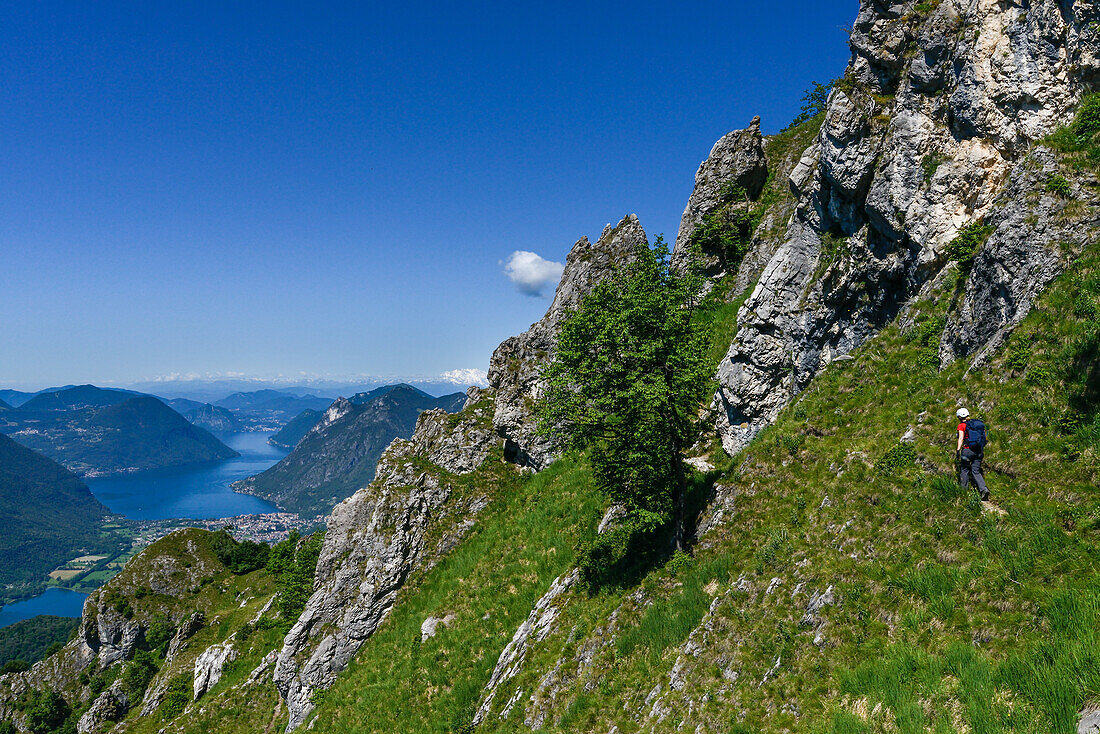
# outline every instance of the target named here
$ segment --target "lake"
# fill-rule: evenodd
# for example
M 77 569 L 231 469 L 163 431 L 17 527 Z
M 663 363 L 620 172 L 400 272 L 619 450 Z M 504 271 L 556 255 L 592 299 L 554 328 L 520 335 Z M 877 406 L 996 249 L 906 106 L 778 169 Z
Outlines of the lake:
M 254 496 L 235 493 L 230 487 L 233 482 L 263 471 L 281 460 L 289 452 L 267 444 L 267 439 L 275 432 L 254 432 L 229 435 L 220 439 L 241 455 L 224 461 L 170 469 L 154 470 L 112 477 L 87 479 L 86 483 L 96 498 L 113 512 L 136 520 L 191 519 L 208 519 L 279 511 L 274 504 Z M 0 628 L 42 614 L 80 618 L 86 594 L 52 586 L 37 597 L 0 607 Z
M 81 617 L 83 605 L 88 595 L 83 593 L 62 588 L 51 587 L 39 595 L 30 599 L 6 605 L 0 608 L 0 628 L 40 615 L 51 615 L 67 617 Z
M 257 497 L 232 492 L 230 485 L 234 482 L 265 470 L 279 461 L 290 452 L 270 445 L 266 441 L 274 432 L 250 432 L 223 436 L 222 441 L 239 453 L 239 457 L 223 461 L 186 467 L 145 471 L 132 474 L 90 479 L 85 481 L 95 497 L 113 512 L 137 520 L 189 519 L 207 519 L 279 511 L 275 505 Z

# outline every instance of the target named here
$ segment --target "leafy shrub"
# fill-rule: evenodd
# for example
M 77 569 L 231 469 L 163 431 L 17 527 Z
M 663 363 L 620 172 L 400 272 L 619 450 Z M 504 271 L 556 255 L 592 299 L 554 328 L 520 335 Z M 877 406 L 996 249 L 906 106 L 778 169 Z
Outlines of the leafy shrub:
M 908 338 L 922 348 L 916 358 L 917 367 L 921 370 L 927 372 L 934 372 L 940 369 L 939 342 L 946 324 L 946 319 L 943 315 L 931 318 L 920 323 L 908 332 Z
M 832 88 L 836 85 L 836 80 L 823 84 L 812 80 L 810 87 L 804 93 L 801 99 L 802 103 L 800 112 L 784 130 L 789 130 L 802 124 L 824 113 L 826 109 L 827 99 Z
M 267 568 L 276 578 L 276 583 L 279 590 L 279 607 L 284 620 L 295 620 L 304 608 L 312 591 L 317 562 L 323 544 L 324 532 L 318 532 L 302 539 L 297 531 L 293 531 L 287 540 L 276 545 L 267 557 Z
M 665 569 L 674 576 L 676 576 L 692 567 L 694 563 L 694 559 L 688 554 L 681 550 L 676 550 L 672 556 L 666 564 Z
M 1077 160 L 1076 165 L 1085 164 L 1095 168 L 1100 162 L 1100 146 L 1097 142 L 1097 134 L 1100 130 L 1100 93 L 1084 97 L 1072 124 L 1060 129 L 1048 137 L 1045 142 L 1055 149 L 1063 153 L 1084 153 L 1084 157 Z
M 723 207 L 707 213 L 693 232 L 690 239 L 691 244 L 703 251 L 717 254 L 727 271 L 731 272 L 735 271 L 750 248 L 752 234 L 757 223 L 750 213 L 739 210 L 733 210 Z
M 64 698 L 58 693 L 51 690 L 45 691 L 33 690 L 29 697 L 27 705 L 24 710 L 26 716 L 27 730 L 33 734 L 50 734 L 60 729 L 71 713 L 71 708 Z
M 1094 94 L 1085 97 L 1082 101 L 1071 127 L 1072 131 L 1075 135 L 1079 144 L 1086 145 L 1093 142 L 1100 129 L 1100 94 Z
M 128 598 L 119 593 L 117 590 L 112 588 L 106 594 L 103 600 L 105 605 L 111 607 L 126 618 L 131 619 L 134 613 L 133 609 Z
M 177 717 L 185 708 L 191 699 L 193 688 L 193 676 L 189 673 L 175 675 L 168 683 L 165 696 L 159 708 L 159 715 L 162 721 L 169 721 Z
M 159 663 L 156 657 L 152 652 L 142 650 L 137 652 L 132 660 L 126 666 L 121 676 L 122 686 L 124 691 L 130 699 L 136 701 L 141 699 L 149 683 L 159 670 Z
M 145 634 L 145 639 L 148 646 L 152 649 L 157 651 L 162 655 L 175 634 L 176 629 L 169 619 L 158 619 L 153 622 Z
M 739 201 L 748 201 L 748 195 L 745 189 L 732 181 L 728 181 L 721 186 L 718 193 L 719 200 L 724 203 Z
M 754 562 L 756 573 L 761 574 L 768 570 L 778 571 L 784 568 L 789 557 L 790 545 L 790 537 L 788 531 L 784 528 L 777 528 L 770 532 L 766 541 L 759 547 L 754 555 Z
M 1044 365 L 1040 365 L 1032 368 L 1028 371 L 1026 379 L 1030 383 L 1038 385 L 1050 385 L 1056 381 L 1056 375 L 1050 367 Z
M 1072 189 L 1070 184 L 1066 178 L 1060 174 L 1056 173 L 1050 176 L 1047 180 L 1044 187 L 1047 192 L 1066 198 L 1072 198 Z
M 270 549 L 266 544 L 249 541 L 237 541 L 225 529 L 213 533 L 210 542 L 211 550 L 226 567 L 235 574 L 244 574 L 266 566 Z
M 578 569 L 580 579 L 593 594 L 600 588 L 620 580 L 630 575 L 630 570 L 648 554 L 638 550 L 646 546 L 646 529 L 637 522 L 626 522 L 592 538 L 581 542 L 577 547 Z
M 981 247 L 995 228 L 985 225 L 978 221 L 963 227 L 956 236 L 947 246 L 946 254 L 949 259 L 958 262 L 965 267 L 970 265 Z
M 775 440 L 776 446 L 782 448 L 792 457 L 796 455 L 805 441 L 805 435 L 798 433 L 793 434 L 784 434 L 775 436 Z
M 917 458 L 916 452 L 912 444 L 899 442 L 884 453 L 882 457 L 876 462 L 876 472 L 880 475 L 894 475 L 913 465 Z
M 1021 337 L 1016 337 L 1010 344 L 1006 352 L 1005 365 L 1007 368 L 1016 372 L 1021 372 L 1026 369 L 1031 355 L 1031 345 Z

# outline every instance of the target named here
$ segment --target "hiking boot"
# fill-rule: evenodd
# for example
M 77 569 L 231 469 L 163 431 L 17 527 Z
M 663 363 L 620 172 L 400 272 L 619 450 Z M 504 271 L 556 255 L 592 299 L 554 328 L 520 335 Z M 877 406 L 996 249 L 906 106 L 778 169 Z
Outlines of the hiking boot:
M 981 494 L 980 499 L 981 497 L 981 501 L 986 502 L 990 501 L 990 495 L 988 492 Z

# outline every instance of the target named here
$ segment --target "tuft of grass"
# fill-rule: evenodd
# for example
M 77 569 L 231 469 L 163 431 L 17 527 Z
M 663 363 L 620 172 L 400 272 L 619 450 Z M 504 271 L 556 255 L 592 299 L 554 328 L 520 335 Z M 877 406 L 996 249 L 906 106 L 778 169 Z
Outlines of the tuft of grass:
M 946 253 L 948 259 L 958 262 L 964 267 L 968 267 L 973 261 L 978 251 L 992 233 L 994 228 L 986 225 L 979 221 L 970 224 L 963 227 L 947 246 Z
M 1058 173 L 1054 173 L 1047 178 L 1044 188 L 1047 192 L 1067 199 L 1072 198 L 1072 188 L 1068 180 L 1062 175 Z

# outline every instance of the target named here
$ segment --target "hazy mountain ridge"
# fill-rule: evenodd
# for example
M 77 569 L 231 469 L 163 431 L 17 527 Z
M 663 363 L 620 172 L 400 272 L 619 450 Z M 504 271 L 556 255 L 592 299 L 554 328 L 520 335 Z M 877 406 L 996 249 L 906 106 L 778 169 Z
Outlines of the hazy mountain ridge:
M 466 401 L 463 393 L 436 398 L 406 384 L 381 388 L 333 402 L 319 420 L 300 440 L 290 454 L 268 470 L 235 484 L 234 489 L 270 500 L 282 508 L 305 516 L 327 514 L 336 504 L 373 480 L 377 462 L 386 448 L 395 438 L 405 438 L 411 435 L 421 412 L 441 407 L 453 413 Z
M 81 393 L 68 399 L 48 393 L 33 399 L 20 408 L 4 412 L 0 422 L 0 432 L 61 463 L 78 474 L 90 476 L 182 465 L 230 458 L 237 454 L 206 431 L 191 424 L 159 399 L 149 396 L 133 396 L 115 391 L 99 391 L 80 388 Z M 32 404 L 39 400 L 41 409 L 35 409 Z

